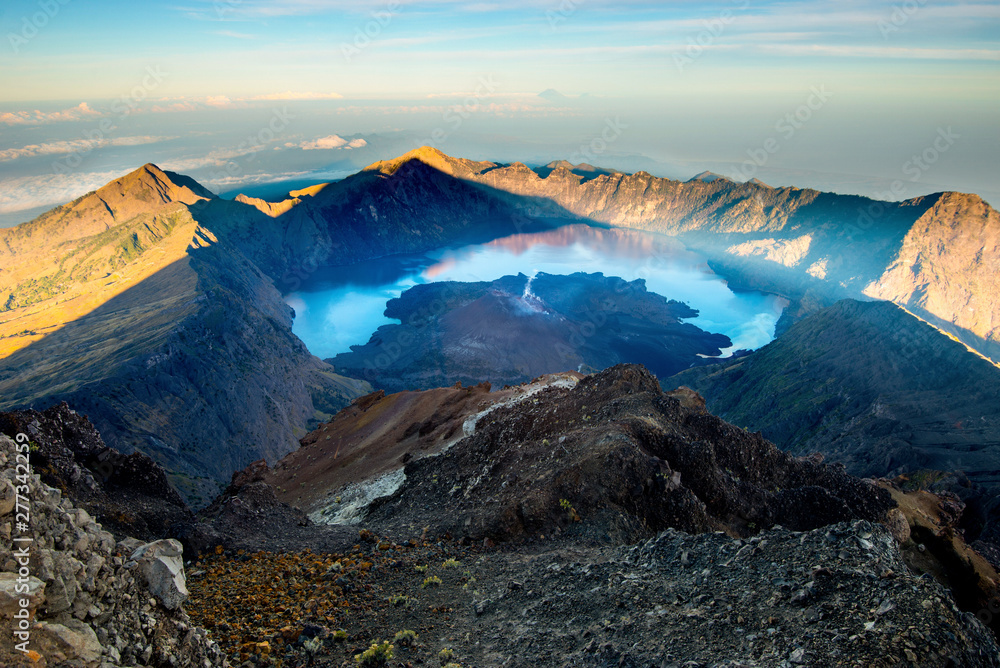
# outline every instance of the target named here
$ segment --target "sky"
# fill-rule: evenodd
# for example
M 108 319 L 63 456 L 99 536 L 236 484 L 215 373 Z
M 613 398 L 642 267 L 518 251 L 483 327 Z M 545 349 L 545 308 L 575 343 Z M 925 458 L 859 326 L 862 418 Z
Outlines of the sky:
M 1000 3 L 917 0 L 882 2 L 856 0 L 677 2 L 583 0 L 427 1 L 374 0 L 170 0 L 155 3 L 118 0 L 6 0 L 0 7 L 0 226 L 17 224 L 149 162 L 191 175 L 218 193 L 274 194 L 295 185 L 338 179 L 366 165 L 428 143 L 458 157 L 538 164 L 561 158 L 682 180 L 708 168 L 731 178 L 899 199 L 945 190 L 977 193 L 998 207 L 1000 198 Z

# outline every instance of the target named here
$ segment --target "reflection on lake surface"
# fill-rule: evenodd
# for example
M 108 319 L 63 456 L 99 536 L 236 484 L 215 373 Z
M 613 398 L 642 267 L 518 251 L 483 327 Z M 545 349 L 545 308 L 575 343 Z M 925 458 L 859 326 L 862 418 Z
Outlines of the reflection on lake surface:
M 648 290 L 685 303 L 701 312 L 699 316 L 688 321 L 702 329 L 730 336 L 734 346 L 723 354 L 739 349 L 757 349 L 773 339 L 774 325 L 788 301 L 780 297 L 753 291 L 732 292 L 723 278 L 711 271 L 702 255 L 688 250 L 679 242 L 669 237 L 628 230 L 594 228 L 584 225 L 572 225 L 545 232 L 514 235 L 483 244 L 441 249 L 421 255 L 393 256 L 342 267 L 324 269 L 311 276 L 298 291 L 284 297 L 296 312 L 293 330 L 316 356 L 328 358 L 366 342 L 379 326 L 395 322 L 384 316 L 386 302 L 416 284 L 444 281 L 491 281 L 510 274 L 597 272 L 630 280 L 645 279 Z

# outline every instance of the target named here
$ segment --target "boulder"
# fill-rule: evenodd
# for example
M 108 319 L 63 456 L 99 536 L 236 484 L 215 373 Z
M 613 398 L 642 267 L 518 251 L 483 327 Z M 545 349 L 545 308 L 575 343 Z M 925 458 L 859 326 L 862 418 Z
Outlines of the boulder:
M 21 599 L 28 599 L 28 608 L 32 615 L 37 608 L 45 601 L 45 584 L 36 577 L 29 576 L 27 580 L 28 592 L 18 591 L 18 574 L 6 572 L 0 574 L 0 617 L 10 619 L 22 608 Z
M 72 607 L 78 592 L 78 584 L 75 578 L 71 577 L 64 577 L 60 575 L 51 580 L 48 586 L 49 594 L 46 606 L 46 613 L 52 615 L 68 610 Z
M 0 516 L 4 516 L 9 514 L 15 509 L 16 499 L 15 486 L 8 480 L 0 480 Z
M 131 560 L 137 562 L 139 572 L 146 583 L 150 592 L 156 596 L 168 610 L 177 610 L 188 596 L 182 558 L 183 552 L 181 543 L 174 539 L 162 539 L 139 547 L 131 556 Z
M 87 625 L 75 619 L 68 619 L 64 624 L 40 622 L 32 628 L 32 643 L 50 664 L 75 660 L 89 667 L 99 665 L 103 649 L 94 631 Z

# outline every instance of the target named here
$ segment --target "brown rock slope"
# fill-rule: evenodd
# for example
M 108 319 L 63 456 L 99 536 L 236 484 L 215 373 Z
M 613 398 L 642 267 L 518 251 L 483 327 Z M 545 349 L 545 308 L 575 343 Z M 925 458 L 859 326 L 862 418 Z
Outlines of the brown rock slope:
M 507 396 L 482 395 L 475 389 L 375 395 L 346 410 L 306 440 L 307 446 L 280 462 L 267 477 L 282 499 L 307 509 L 315 520 L 333 523 L 351 521 L 406 535 L 428 531 L 478 539 L 513 540 L 544 534 L 581 531 L 600 540 L 634 539 L 669 526 L 690 531 L 722 530 L 743 536 L 775 524 L 804 529 L 852 518 L 881 519 L 892 504 L 887 493 L 818 460 L 792 457 L 761 438 L 706 413 L 693 392 L 662 393 L 654 376 L 638 365 L 620 365 L 590 376 L 556 375 L 510 390 Z M 354 504 L 346 514 L 337 506 Z
M 546 387 L 575 383 L 581 374 L 567 373 L 543 377 L 532 383 L 491 392 L 488 383 L 467 387 L 456 386 L 422 391 L 406 391 L 386 396 L 382 390 L 357 400 L 301 441 L 301 448 L 282 459 L 263 478 L 276 489 L 279 500 L 299 507 L 324 522 L 346 510 L 353 521 L 359 520 L 366 503 L 374 499 L 362 483 L 400 472 L 405 464 L 416 459 L 437 454 L 471 433 L 477 419 L 500 406 L 525 402 Z
M 994 565 L 966 543 L 959 523 L 965 506 L 955 495 L 948 493 L 935 494 L 924 490 L 904 491 L 908 481 L 902 478 L 892 481 L 880 481 L 880 486 L 889 491 L 898 508 L 899 515 L 906 520 L 906 530 L 902 533 L 901 553 L 909 568 L 917 574 L 929 574 L 951 590 L 959 606 L 973 613 L 996 634 L 1000 632 L 1000 578 Z
M 852 518 L 879 520 L 892 504 L 886 494 L 871 483 L 846 475 L 841 469 L 784 453 L 757 434 L 748 433 L 698 409 L 683 408 L 680 400 L 663 394 L 655 377 L 640 366 L 620 365 L 584 378 L 572 388 L 549 387 L 528 401 L 496 409 L 478 421 L 474 433 L 438 457 L 421 459 L 405 465 L 405 481 L 396 493 L 375 503 L 364 520 L 372 525 L 409 533 L 421 525 L 457 536 L 509 540 L 579 528 L 597 538 L 633 539 L 670 526 L 692 532 L 723 530 L 742 536 L 776 524 L 802 530 Z

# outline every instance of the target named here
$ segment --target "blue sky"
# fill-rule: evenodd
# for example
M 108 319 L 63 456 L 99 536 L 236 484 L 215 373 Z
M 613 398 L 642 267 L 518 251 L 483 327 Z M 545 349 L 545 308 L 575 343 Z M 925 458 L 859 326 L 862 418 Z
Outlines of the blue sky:
M 977 192 L 999 204 L 1000 2 L 972 2 L 823 0 L 816 2 L 607 2 L 603 0 L 507 0 L 503 2 L 291 0 L 181 0 L 151 3 L 119 0 L 9 0 L 0 7 L 0 225 L 100 186 L 103 178 L 150 161 L 190 173 L 220 191 L 278 180 L 328 178 L 427 142 L 458 156 L 526 161 L 579 157 L 624 169 L 645 169 L 659 175 L 683 179 L 707 167 L 734 177 L 753 175 L 775 185 L 796 185 L 903 198 L 946 188 Z M 931 149 L 942 131 L 952 138 L 931 162 L 915 168 L 913 160 Z M 612 141 L 592 148 L 610 122 L 619 128 Z

